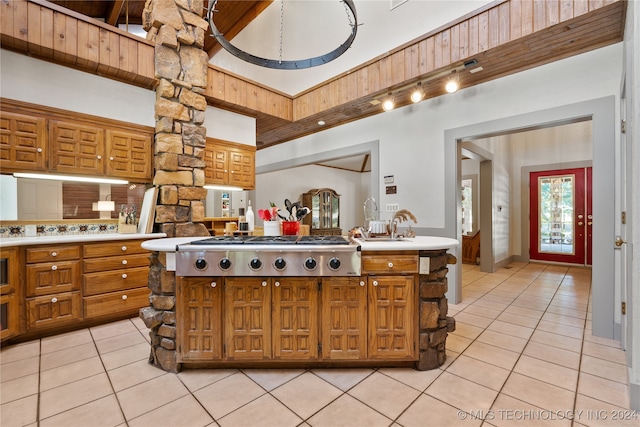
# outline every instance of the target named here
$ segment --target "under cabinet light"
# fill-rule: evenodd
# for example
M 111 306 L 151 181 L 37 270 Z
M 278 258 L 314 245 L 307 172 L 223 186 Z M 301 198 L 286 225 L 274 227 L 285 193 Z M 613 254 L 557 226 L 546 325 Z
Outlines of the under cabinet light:
M 128 181 L 126 180 L 103 178 L 80 176 L 57 175 L 47 174 L 23 173 L 15 173 L 12 175 L 16 178 L 26 178 L 35 179 L 50 180 L 69 181 L 91 183 L 120 184 L 128 184 Z
M 203 188 L 208 189 L 217 190 L 238 191 L 243 191 L 244 189 L 240 187 L 233 186 L 217 185 L 204 185 Z

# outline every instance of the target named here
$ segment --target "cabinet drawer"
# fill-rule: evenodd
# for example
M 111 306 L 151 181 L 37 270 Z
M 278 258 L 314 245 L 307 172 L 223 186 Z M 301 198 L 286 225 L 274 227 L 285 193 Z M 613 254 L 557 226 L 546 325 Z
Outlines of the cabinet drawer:
M 149 305 L 149 291 L 147 287 L 111 293 L 104 295 L 91 296 L 84 298 L 84 315 L 85 319 L 124 312 L 133 311 L 145 307 Z
M 84 281 L 83 294 L 86 296 L 142 287 L 147 287 L 149 267 L 131 268 L 130 269 L 105 272 L 84 274 Z
M 123 269 L 139 267 L 148 267 L 150 263 L 148 254 L 140 254 L 136 255 L 127 255 L 97 258 L 83 259 L 84 271 L 85 273 L 89 273 L 103 271 L 109 271 L 119 269 Z
M 81 277 L 80 274 L 80 261 L 61 261 L 63 262 L 40 263 L 26 266 L 26 296 L 29 297 L 79 290 Z
M 419 259 L 418 255 L 386 255 L 384 256 L 362 255 L 362 274 L 400 274 L 405 273 L 409 274 L 418 273 L 419 265 Z
M 130 241 L 123 241 L 88 244 L 84 244 L 84 256 L 85 258 L 110 256 L 128 254 L 136 254 L 149 253 L 149 251 L 141 247 L 142 240 L 132 240 Z
M 80 246 L 49 246 L 51 247 L 27 248 L 26 251 L 26 263 L 48 262 L 62 260 L 80 259 Z
M 28 330 L 47 327 L 67 323 L 75 322 L 81 319 L 81 298 L 79 292 L 70 292 L 52 295 L 27 299 L 27 322 Z

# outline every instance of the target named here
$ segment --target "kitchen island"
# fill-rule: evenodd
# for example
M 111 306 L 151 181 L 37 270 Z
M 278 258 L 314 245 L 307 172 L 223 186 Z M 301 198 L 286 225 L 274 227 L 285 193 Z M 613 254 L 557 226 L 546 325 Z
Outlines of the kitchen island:
M 144 242 L 142 247 L 152 251 L 149 286 L 151 290 L 150 306 L 140 311 L 140 316 L 151 331 L 151 349 L 150 362 L 164 370 L 176 372 L 184 368 L 211 367 L 307 367 L 412 366 L 420 370 L 433 369 L 442 365 L 446 357 L 445 347 L 447 334 L 455 329 L 455 320 L 447 315 L 447 265 L 456 261 L 446 250 L 459 245 L 455 239 L 420 236 L 411 239 L 391 240 L 358 240 L 331 243 L 326 241 L 291 244 L 261 242 L 253 247 L 235 242 L 225 244 L 203 237 L 158 239 Z

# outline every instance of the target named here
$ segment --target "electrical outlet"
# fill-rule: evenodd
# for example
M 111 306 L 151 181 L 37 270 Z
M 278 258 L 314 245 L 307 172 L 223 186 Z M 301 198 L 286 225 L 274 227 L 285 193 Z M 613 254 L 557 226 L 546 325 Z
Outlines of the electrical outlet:
M 395 203 L 396 204 L 386 204 L 386 212 L 394 212 L 398 210 L 399 210 L 399 204 Z

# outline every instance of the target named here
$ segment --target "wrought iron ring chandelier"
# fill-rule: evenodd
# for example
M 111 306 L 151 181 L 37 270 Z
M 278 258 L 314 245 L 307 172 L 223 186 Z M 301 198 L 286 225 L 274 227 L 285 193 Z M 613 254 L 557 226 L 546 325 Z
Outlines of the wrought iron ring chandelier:
M 207 17 L 214 36 L 224 49 L 233 55 L 247 62 L 263 67 L 275 69 L 305 69 L 325 64 L 337 58 L 345 52 L 352 44 L 356 36 L 358 24 L 355 6 L 352 0 L 339 0 L 344 3 L 351 30 L 349 37 L 340 45 L 335 49 L 322 55 L 306 59 L 294 60 L 282 60 L 282 40 L 283 8 L 284 0 L 281 0 L 280 23 L 280 59 L 270 59 L 258 57 L 240 49 L 229 42 L 217 28 L 214 23 L 213 16 L 216 11 L 215 6 L 219 0 L 216 0 L 210 3 L 207 13 Z

